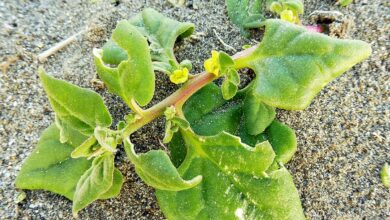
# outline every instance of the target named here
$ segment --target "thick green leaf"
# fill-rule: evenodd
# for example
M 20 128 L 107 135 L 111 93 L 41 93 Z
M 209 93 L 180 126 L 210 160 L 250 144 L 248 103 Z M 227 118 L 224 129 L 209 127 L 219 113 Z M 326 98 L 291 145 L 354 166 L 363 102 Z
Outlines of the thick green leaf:
M 91 162 L 85 159 L 86 158 L 73 159 L 70 155 L 74 148 L 74 147 L 69 144 L 62 143 L 59 141 L 60 135 L 59 129 L 53 124 L 44 131 L 35 149 L 23 164 L 22 168 L 17 177 L 15 184 L 17 188 L 26 189 L 41 189 L 50 191 L 64 196 L 71 200 L 73 199 L 74 192 L 78 181 L 85 171 L 91 166 Z M 76 145 L 81 143 L 76 139 L 81 139 L 86 137 L 80 134 L 74 133 L 73 136 Z
M 161 208 L 168 219 L 295 219 L 304 219 L 303 213 L 298 194 L 290 175 L 285 168 L 268 173 L 264 173 L 273 162 L 275 155 L 271 146 L 268 142 L 259 143 L 253 148 L 240 142 L 240 139 L 227 133 L 223 133 L 213 136 L 199 136 L 188 130 L 181 130 L 187 147 L 187 155 L 184 161 L 178 169 L 181 175 L 187 178 L 192 178 L 198 175 L 203 175 L 203 180 L 199 185 L 193 188 L 177 192 L 157 190 L 156 194 Z
M 226 100 L 224 100 L 221 93 L 220 88 L 214 84 L 209 84 L 197 92 L 185 103 L 184 108 L 184 112 L 191 112 L 188 114 L 186 114 L 186 119 L 190 122 L 196 121 L 200 119 L 204 115 L 210 112 L 226 103 Z
M 155 69 L 166 73 L 170 73 L 177 69 L 179 64 L 176 60 L 173 50 L 174 45 L 177 39 L 182 39 L 188 37 L 193 33 L 195 28 L 192 23 L 185 23 L 177 21 L 164 16 L 153 9 L 147 8 L 133 18 L 129 20 L 132 25 L 136 26 L 139 31 L 146 37 L 150 43 L 150 48 Z
M 127 52 L 128 56 L 128 60 L 120 63 L 118 67 L 119 75 L 119 81 L 126 103 L 129 103 L 132 97 L 141 105 L 143 106 L 149 103 L 154 95 L 155 85 L 155 78 L 147 41 L 137 29 L 127 21 L 120 21 L 117 26 L 112 35 L 112 40 Z
M 60 130 L 60 139 L 59 139 L 61 143 L 65 143 L 65 142 L 75 147 L 79 146 L 88 136 L 82 134 L 78 131 L 67 124 L 62 122 L 61 119 L 60 120 L 58 116 L 55 116 L 55 123 L 54 123 Z
M 201 182 L 202 178 L 201 176 L 197 176 L 186 180 L 182 179 L 176 168 L 174 166 L 165 152 L 161 150 L 153 150 L 146 153 L 137 155 L 134 150 L 134 146 L 129 140 L 125 140 L 124 145 L 127 156 L 134 165 L 137 173 L 142 179 L 146 183 L 151 186 L 157 189 L 173 191 L 178 191 L 188 189 L 193 187 L 197 185 Z
M 225 79 L 222 84 L 221 87 L 223 98 L 226 100 L 228 100 L 234 97 L 236 94 L 238 90 L 238 86 L 232 82 L 227 79 Z
M 99 146 L 95 137 L 96 136 L 91 136 L 78 146 L 72 151 L 71 156 L 73 158 L 88 157 L 97 156 L 96 153 L 96 152 L 100 150 L 101 146 Z
M 110 92 L 119 96 L 124 100 L 125 100 L 121 87 L 120 82 L 120 77 L 119 72 L 117 67 L 110 66 L 105 64 L 103 60 L 102 55 L 106 52 L 95 48 L 93 51 L 94 59 L 95 64 L 97 72 L 100 78 L 105 84 L 107 88 Z M 125 52 L 124 49 L 123 52 Z
M 244 112 L 244 123 L 249 134 L 253 135 L 257 135 L 261 133 L 271 124 L 275 117 L 276 111 L 275 113 L 275 108 L 267 105 L 260 100 L 251 93 L 249 93 L 245 99 L 243 108 Z
M 267 135 L 267 139 L 270 141 L 277 156 L 276 156 L 275 160 L 284 164 L 291 160 L 297 149 L 297 145 L 296 136 L 294 130 L 285 125 L 278 121 L 274 120 L 271 124 L 267 129 L 265 133 Z
M 296 137 L 294 131 L 287 126 L 279 122 L 275 121 L 270 125 L 274 125 L 271 130 L 270 127 L 260 134 L 255 135 L 251 135 L 246 126 L 245 114 L 245 101 L 250 97 L 254 97 L 249 93 L 239 92 L 236 97 L 229 101 L 223 99 L 220 89 L 215 84 L 211 83 L 200 90 L 191 97 L 186 103 L 183 108 L 186 117 L 190 123 L 192 128 L 197 134 L 206 136 L 215 135 L 223 131 L 239 136 L 243 142 L 253 147 L 258 143 L 268 140 L 271 144 L 276 154 L 276 162 L 287 163 L 297 148 Z M 183 145 L 183 141 L 180 134 L 176 133 L 173 138 L 169 146 L 171 150 L 171 155 L 173 162 L 176 166 L 180 165 L 186 154 L 186 149 L 178 147 Z
M 234 61 L 227 53 L 223 52 L 219 52 L 218 55 L 218 61 L 220 66 L 221 72 L 225 74 L 230 68 L 234 68 Z
M 312 100 L 323 87 L 332 80 L 340 75 L 357 63 L 368 57 L 371 53 L 370 45 L 364 42 L 356 40 L 346 40 L 334 39 L 326 35 L 308 31 L 303 27 L 278 20 L 267 20 L 264 24 L 266 28 L 264 38 L 255 51 L 247 57 L 236 60 L 236 68 L 241 68 L 248 67 L 252 69 L 256 72 L 255 87 L 253 91 L 255 95 L 268 105 L 284 109 L 295 110 L 305 109 L 310 104 Z
M 240 83 L 240 77 L 238 73 L 235 69 L 229 69 L 226 73 L 226 75 L 229 81 L 233 83 L 238 86 Z
M 228 15 L 232 22 L 240 28 L 241 34 L 247 37 L 251 34 L 246 30 L 249 28 L 257 28 L 261 26 L 261 22 L 265 19 L 262 12 L 263 2 L 262 0 L 224 0 L 227 7 Z
M 108 199 L 113 198 L 118 196 L 122 187 L 124 181 L 123 176 L 120 171 L 116 168 L 114 170 L 113 183 L 110 189 L 101 195 L 100 194 L 99 199 Z
M 114 172 L 114 155 L 110 153 L 107 153 L 95 158 L 92 163 L 92 166 L 82 175 L 77 184 L 73 199 L 73 205 L 72 209 L 75 214 L 80 210 L 87 206 L 94 201 L 101 197 L 106 197 L 105 193 L 110 190 L 113 184 Z
M 103 49 L 102 59 L 104 63 L 117 66 L 123 61 L 127 60 L 128 58 L 127 52 L 116 44 L 114 41 L 110 40 L 103 46 L 102 51 Z
M 135 99 L 139 104 L 143 106 L 149 103 L 153 97 L 155 86 L 155 77 L 147 41 L 138 30 L 127 21 L 120 21 L 112 34 L 112 39 L 105 44 L 102 50 L 94 50 L 95 63 L 99 77 L 104 81 L 109 91 L 119 96 L 129 105 L 132 99 Z M 118 65 L 116 66 L 110 66 L 106 64 Z
M 67 127 L 67 126 L 84 134 L 89 136 L 89 135 L 93 134 L 93 130 L 96 126 L 107 127 L 111 125 L 112 121 L 111 117 L 100 95 L 90 90 L 81 88 L 64 81 L 56 79 L 48 75 L 40 68 L 39 74 L 44 88 L 49 98 L 50 103 L 56 114 L 57 119 L 59 122 L 61 131 L 61 141 L 64 142 L 71 136 Z

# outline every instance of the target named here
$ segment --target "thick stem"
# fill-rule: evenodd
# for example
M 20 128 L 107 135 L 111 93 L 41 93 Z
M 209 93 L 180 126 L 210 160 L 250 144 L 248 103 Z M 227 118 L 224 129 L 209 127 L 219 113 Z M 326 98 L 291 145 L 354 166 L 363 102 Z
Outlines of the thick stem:
M 149 123 L 164 113 L 165 109 L 170 106 L 174 106 L 178 109 L 180 109 L 187 99 L 203 87 L 217 78 L 219 78 L 210 73 L 203 72 L 188 81 L 185 85 L 165 99 L 159 103 L 152 107 L 143 111 L 140 119 L 126 126 L 123 131 L 122 136 L 123 138 L 127 138 L 131 134 L 143 126 Z M 240 58 L 244 58 L 250 55 L 254 50 L 257 47 L 255 46 L 240 52 L 231 57 L 235 60 L 239 60 Z

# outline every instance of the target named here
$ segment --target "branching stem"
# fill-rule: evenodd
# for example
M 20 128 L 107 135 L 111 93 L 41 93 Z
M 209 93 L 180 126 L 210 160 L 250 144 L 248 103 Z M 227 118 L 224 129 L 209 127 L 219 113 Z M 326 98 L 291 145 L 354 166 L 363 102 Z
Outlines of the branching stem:
M 142 111 L 141 118 L 133 123 L 127 125 L 123 130 L 122 137 L 127 138 L 131 134 L 143 126 L 149 123 L 163 114 L 166 108 L 170 106 L 174 106 L 180 113 L 184 103 L 195 93 L 209 83 L 218 78 L 218 77 L 211 73 L 204 72 L 195 76 L 191 79 L 182 87 L 178 90 L 163 100 L 159 103 L 148 109 Z M 254 50 L 255 46 L 240 52 L 231 57 L 235 60 L 249 56 Z

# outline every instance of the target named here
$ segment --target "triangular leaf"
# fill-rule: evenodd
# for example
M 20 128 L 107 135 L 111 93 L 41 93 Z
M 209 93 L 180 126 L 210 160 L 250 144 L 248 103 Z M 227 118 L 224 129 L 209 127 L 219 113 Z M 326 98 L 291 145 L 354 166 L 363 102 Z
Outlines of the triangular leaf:
M 284 168 L 268 173 L 264 173 L 272 163 L 275 155 L 269 142 L 264 142 L 252 148 L 240 142 L 239 138 L 226 133 L 221 133 L 214 136 L 199 136 L 190 131 L 181 129 L 187 148 L 187 155 L 179 170 L 184 177 L 191 178 L 197 175 L 203 175 L 203 180 L 197 187 L 177 192 L 157 190 L 156 194 L 161 208 L 168 219 L 295 219 L 304 219 L 303 211 L 300 203 L 299 196 L 289 172 Z
M 64 196 L 71 200 L 73 199 L 74 192 L 78 181 L 85 171 L 91 166 L 91 162 L 84 158 L 74 159 L 69 156 L 74 149 L 74 147 L 69 144 L 61 143 L 59 140 L 59 129 L 53 124 L 44 131 L 35 149 L 26 160 L 23 165 L 21 170 L 17 176 L 15 184 L 17 188 L 26 189 L 41 189 L 50 191 Z M 81 137 L 85 137 L 83 135 L 79 134 Z M 74 133 L 74 137 L 78 134 Z
M 75 130 L 89 136 L 93 133 L 93 129 L 97 126 L 106 127 L 110 126 L 112 122 L 111 116 L 100 95 L 90 90 L 73 85 L 65 81 L 56 79 L 48 75 L 40 68 L 39 73 L 43 86 L 43 87 L 47 94 L 52 107 L 61 123 L 65 124 Z M 65 135 L 64 136 L 68 137 L 71 135 Z
M 254 84 L 254 94 L 265 103 L 271 106 L 291 110 L 298 110 L 305 109 L 316 95 L 326 84 L 346 71 L 359 62 L 367 58 L 371 53 L 370 45 L 364 42 L 356 40 L 346 40 L 334 39 L 326 35 L 308 31 L 303 27 L 278 20 L 267 20 L 264 24 L 266 28 L 264 37 L 256 50 L 249 56 L 236 60 L 236 68 L 241 68 L 248 67 L 254 70 L 257 74 Z

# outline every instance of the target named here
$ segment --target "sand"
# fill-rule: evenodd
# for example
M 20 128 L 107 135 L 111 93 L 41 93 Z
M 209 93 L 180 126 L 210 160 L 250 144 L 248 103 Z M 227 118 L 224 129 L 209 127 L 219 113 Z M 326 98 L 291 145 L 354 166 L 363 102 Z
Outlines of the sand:
M 41 64 L 50 74 L 84 87 L 93 89 L 103 95 L 116 121 L 130 111 L 118 98 L 102 89 L 92 80 L 96 78 L 92 56 L 92 47 L 102 47 L 118 20 L 128 18 L 146 7 L 152 7 L 177 20 L 194 22 L 197 28 L 198 38 L 180 44 L 176 49 L 179 60 L 189 58 L 193 60 L 194 72 L 201 71 L 203 60 L 208 57 L 211 49 L 222 50 L 232 54 L 233 52 L 221 44 L 213 30 L 228 44 L 238 50 L 245 44 L 253 44 L 253 40 L 245 39 L 239 35 L 239 30 L 229 22 L 223 1 L 190 1 L 185 8 L 175 8 L 165 1 L 142 1 L 138 0 L 104 1 L 26 1 L 2 0 L 0 4 L 0 63 L 9 61 L 10 65 L 4 73 L 0 72 L 0 219 L 60 219 L 71 218 L 71 202 L 64 197 L 43 191 L 26 191 L 26 199 L 17 205 L 14 201 L 20 191 L 14 188 L 14 181 L 24 159 L 30 154 L 43 130 L 52 123 L 54 116 L 37 76 L 37 68 Z M 338 10 L 353 23 L 347 38 L 360 39 L 372 44 L 373 52 L 372 56 L 328 85 L 305 111 L 278 111 L 278 118 L 295 129 L 298 139 L 299 151 L 287 166 L 293 176 L 301 198 L 306 217 L 310 219 L 390 219 L 390 191 L 381 184 L 379 172 L 383 164 L 390 161 L 389 48 L 389 28 L 390 16 L 389 3 L 385 0 L 359 0 L 344 8 L 335 5 L 335 0 L 305 0 L 306 11 L 302 21 L 308 23 L 310 13 L 316 10 Z M 119 198 L 95 202 L 80 213 L 80 219 L 164 219 L 154 196 L 154 190 L 143 183 L 121 151 L 116 158 L 116 164 L 125 176 L 126 180 Z M 160 119 L 132 136 L 132 140 L 140 151 L 162 148 L 158 141 L 162 138 L 163 125 Z M 56 43 L 86 28 L 88 32 L 63 50 L 57 53 L 42 64 L 38 63 L 36 56 Z M 158 74 L 157 91 L 153 104 L 175 91 L 175 87 L 167 82 L 167 77 Z

